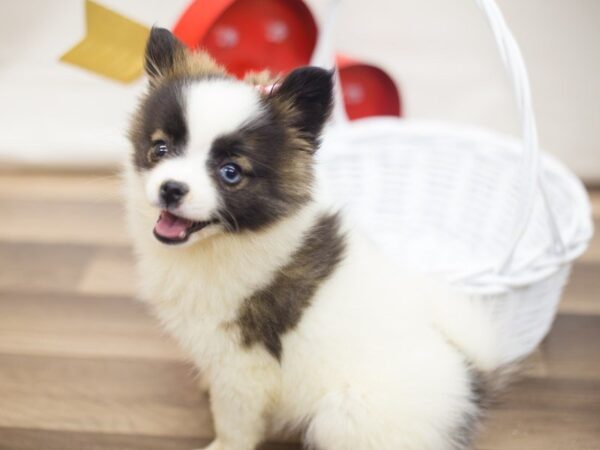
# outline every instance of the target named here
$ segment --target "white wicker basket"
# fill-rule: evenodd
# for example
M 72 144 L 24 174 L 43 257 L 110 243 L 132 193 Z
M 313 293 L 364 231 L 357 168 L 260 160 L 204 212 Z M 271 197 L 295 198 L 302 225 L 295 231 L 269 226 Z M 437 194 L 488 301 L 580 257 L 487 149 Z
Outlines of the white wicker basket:
M 319 159 L 319 177 L 326 190 L 343 204 L 383 250 L 400 264 L 411 268 L 445 275 L 454 283 L 493 308 L 503 337 L 503 357 L 506 362 L 520 358 L 533 351 L 550 329 L 563 288 L 568 278 L 572 261 L 586 249 L 593 232 L 589 199 L 580 181 L 555 159 L 539 152 L 527 73 L 518 47 L 493 0 L 476 0 L 488 19 L 515 91 L 524 138 L 519 140 L 475 127 L 461 127 L 440 123 L 408 121 L 392 118 L 369 118 L 348 123 L 338 102 L 334 116 L 334 125 L 326 132 Z M 336 7 L 336 1 L 324 28 L 313 63 L 325 66 L 332 60 L 331 37 Z

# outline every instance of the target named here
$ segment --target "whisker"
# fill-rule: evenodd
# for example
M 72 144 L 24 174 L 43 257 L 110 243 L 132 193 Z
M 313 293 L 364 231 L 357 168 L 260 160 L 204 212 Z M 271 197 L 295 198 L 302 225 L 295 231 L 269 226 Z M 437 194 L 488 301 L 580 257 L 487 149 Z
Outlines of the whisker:
M 227 231 L 239 232 L 239 225 L 235 217 L 227 208 L 223 208 L 222 211 L 222 212 L 226 213 L 231 220 L 232 220 L 235 227 L 234 229 L 230 229 Z M 221 214 L 221 212 L 218 213 Z
M 216 217 L 226 230 L 227 231 L 231 231 L 230 228 L 229 224 L 225 221 L 223 216 L 222 215 L 218 210 L 217 212 L 215 212 Z

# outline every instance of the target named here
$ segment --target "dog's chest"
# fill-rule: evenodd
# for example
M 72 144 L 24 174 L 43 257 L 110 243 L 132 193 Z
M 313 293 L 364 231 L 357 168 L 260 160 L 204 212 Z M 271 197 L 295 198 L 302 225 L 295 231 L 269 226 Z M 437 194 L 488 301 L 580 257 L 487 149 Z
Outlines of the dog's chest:
M 173 264 L 153 258 L 141 264 L 142 277 L 146 293 L 154 312 L 164 327 L 179 343 L 195 362 L 205 367 L 213 363 L 217 364 L 228 354 L 232 354 L 241 349 L 240 329 L 236 324 L 241 306 L 246 298 L 250 297 L 255 290 L 270 277 L 269 273 L 259 271 L 247 272 L 236 271 L 239 276 L 232 276 L 232 269 L 199 264 L 187 266 L 177 262 Z
M 164 327 L 179 343 L 182 348 L 193 360 L 197 364 L 205 367 L 214 363 L 223 358 L 225 351 L 239 347 L 236 330 L 227 326 L 228 320 L 224 314 L 217 314 L 197 308 L 190 308 L 185 305 L 185 298 L 183 302 L 174 304 L 168 306 L 162 305 L 154 307 L 155 313 L 162 323 Z

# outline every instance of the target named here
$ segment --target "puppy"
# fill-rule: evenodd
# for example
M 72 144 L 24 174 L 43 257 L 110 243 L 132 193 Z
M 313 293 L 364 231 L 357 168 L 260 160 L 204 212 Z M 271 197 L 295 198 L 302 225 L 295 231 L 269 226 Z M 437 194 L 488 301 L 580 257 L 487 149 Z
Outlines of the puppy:
M 313 170 L 321 133 L 331 111 L 333 91 L 332 72 L 310 66 L 294 70 L 273 89 L 263 90 L 229 76 L 205 54 L 190 52 L 166 30 L 154 28 L 147 44 L 145 64 L 150 83 L 129 130 L 133 151 L 126 171 L 128 215 L 141 278 L 142 294 L 166 330 L 173 335 L 202 372 L 210 392 L 216 437 L 209 450 L 252 450 L 270 434 L 292 430 L 302 432 L 306 447 L 324 450 L 468 449 L 479 415 L 499 365 L 494 329 L 485 311 L 433 281 L 400 273 L 346 221 L 343 215 L 320 199 Z

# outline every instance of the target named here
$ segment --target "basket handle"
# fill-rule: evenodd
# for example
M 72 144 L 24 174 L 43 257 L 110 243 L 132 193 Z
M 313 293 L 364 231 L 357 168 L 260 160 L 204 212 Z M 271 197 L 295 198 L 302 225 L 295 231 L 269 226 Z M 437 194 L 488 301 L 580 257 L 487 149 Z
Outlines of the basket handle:
M 529 79 L 522 53 L 499 8 L 494 0 L 475 0 L 485 15 L 494 35 L 505 69 L 509 77 L 517 103 L 522 135 L 523 152 L 518 173 L 519 178 L 523 180 L 521 201 L 512 233 L 513 237 L 510 245 L 497 266 L 495 271 L 500 274 L 509 270 L 515 253 L 527 229 L 532 216 L 537 193 L 541 193 L 547 216 L 549 227 L 555 242 L 556 249 L 561 253 L 567 252 L 555 216 L 550 206 L 547 193 L 545 189 L 540 168 L 540 153 L 535 116 L 533 110 Z M 328 13 L 323 25 L 315 51 L 311 60 L 311 64 L 323 67 L 331 67 L 335 65 L 333 42 L 333 33 L 341 0 L 331 0 Z M 333 120 L 337 125 L 345 125 L 349 122 L 344 109 L 338 75 Z

